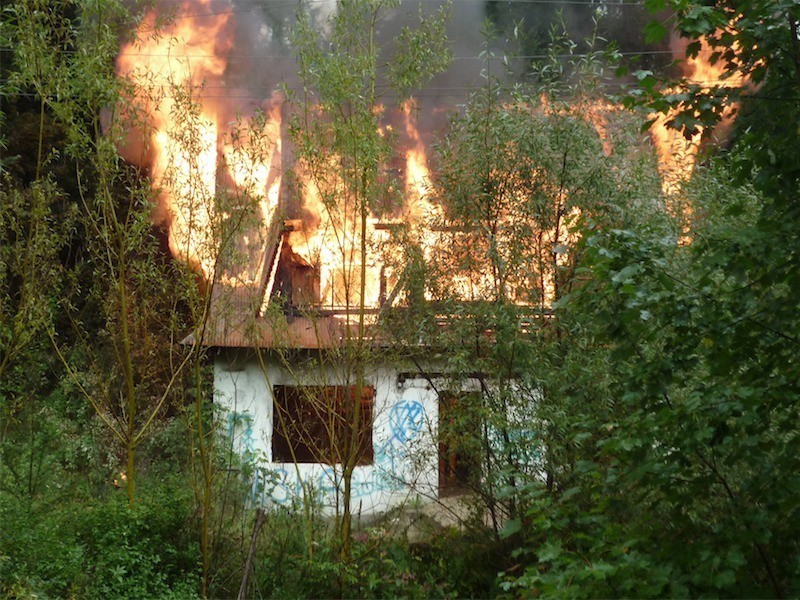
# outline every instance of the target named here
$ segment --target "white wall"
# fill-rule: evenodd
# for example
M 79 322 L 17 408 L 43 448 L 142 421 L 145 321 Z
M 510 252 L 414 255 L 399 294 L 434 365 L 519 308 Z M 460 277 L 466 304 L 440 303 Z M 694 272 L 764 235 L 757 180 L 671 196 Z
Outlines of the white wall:
M 375 388 L 373 438 L 374 464 L 354 467 L 351 511 L 366 514 L 381 512 L 410 500 L 432 500 L 438 498 L 438 457 L 437 438 L 438 404 L 436 395 L 424 379 L 409 379 L 398 387 L 397 378 L 398 369 L 386 364 L 373 364 L 367 370 L 365 380 Z M 215 401 L 226 410 L 224 424 L 237 452 L 252 455 L 262 469 L 261 479 L 253 482 L 253 500 L 266 504 L 273 503 L 288 506 L 302 501 L 304 485 L 312 493 L 322 509 L 329 514 L 335 512 L 341 476 L 340 465 L 277 463 L 272 461 L 271 442 L 273 423 L 272 385 L 342 385 L 343 381 L 329 374 L 325 382 L 319 369 L 312 366 L 293 368 L 291 375 L 280 368 L 276 360 L 267 360 L 264 370 L 255 357 L 221 353 L 214 365 Z

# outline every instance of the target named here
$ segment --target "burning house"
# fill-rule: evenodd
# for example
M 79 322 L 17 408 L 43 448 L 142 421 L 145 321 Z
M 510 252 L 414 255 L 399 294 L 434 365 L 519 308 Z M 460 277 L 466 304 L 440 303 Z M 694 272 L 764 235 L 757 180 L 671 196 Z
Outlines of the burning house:
M 345 465 L 351 467 L 353 512 L 381 511 L 408 499 L 410 493 L 429 499 L 438 497 L 437 395 L 426 378 L 408 373 L 413 366 L 402 361 L 381 329 L 380 314 L 392 306 L 386 269 L 372 264 L 361 273 L 374 270 L 378 282 L 356 293 L 356 304 L 350 305 L 346 264 L 330 265 L 300 254 L 306 247 L 292 245 L 292 238 L 300 232 L 300 223 L 280 220 L 267 247 L 258 284 L 253 286 L 216 284 L 213 293 L 211 314 L 202 343 L 216 349 L 214 363 L 215 401 L 224 408 L 228 435 L 235 449 L 258 464 L 252 493 L 264 503 L 290 504 L 310 498 L 331 510 L 340 502 Z
M 230 61 L 240 29 L 231 10 L 216 10 L 211 0 L 193 3 L 164 31 L 158 30 L 156 11 L 147 13 L 134 40 L 121 49 L 116 69 L 130 86 L 130 121 L 136 123 L 121 151 L 130 162 L 148 167 L 160 203 L 154 218 L 168 224 L 172 256 L 191 264 L 211 289 L 209 316 L 190 339 L 214 350 L 215 402 L 224 409 L 224 425 L 234 448 L 257 466 L 252 495 L 263 503 L 287 504 L 312 499 L 331 511 L 340 507 L 345 489 L 353 512 L 381 512 L 410 498 L 434 499 L 464 473 L 457 449 L 449 448 L 438 437 L 439 426 L 457 395 L 474 391 L 478 385 L 475 375 L 465 375 L 455 390 L 437 365 L 426 361 L 422 345 L 394 339 L 383 324 L 402 304 L 425 299 L 425 292 L 409 286 L 407 246 L 428 260 L 441 244 L 443 234 L 460 235 L 442 224 L 444 210 L 426 195 L 428 168 L 424 144 L 410 103 L 394 111 L 382 108 L 381 135 L 395 139 L 396 150 L 384 169 L 389 173 L 381 192 L 396 201 L 384 203 L 351 196 L 337 164 L 312 165 L 291 156 L 284 116 L 284 102 L 271 85 L 267 100 L 248 83 L 232 82 Z M 567 229 L 573 213 L 559 209 L 559 220 L 540 240 L 542 247 L 559 248 L 569 243 Z M 444 282 L 474 300 L 483 294 L 482 274 L 469 282 L 450 272 Z M 551 284 L 539 273 L 542 307 Z M 557 271 L 561 251 L 546 251 Z M 266 39 L 275 33 L 261 28 L 251 34 Z M 526 165 L 532 177 L 539 177 L 536 165 Z M 602 138 L 602 117 L 594 124 Z M 514 302 L 530 302 L 522 293 Z M 501 251 L 517 252 L 512 244 Z
M 402 258 L 394 231 L 421 230 L 421 221 L 436 217 L 436 207 L 425 198 L 426 158 L 410 104 L 386 117 L 384 135 L 396 136 L 401 147 L 386 167 L 390 179 L 401 182 L 384 190 L 398 201 L 366 209 L 349 199 L 334 165 L 328 177 L 310 175 L 311 167 L 289 156 L 283 102 L 278 94 L 243 109 L 230 82 L 228 61 L 237 27 L 229 10 L 214 11 L 211 3 L 194 3 L 165 30 L 159 30 L 156 10 L 147 13 L 134 40 L 121 48 L 116 71 L 130 85 L 129 122 L 136 123 L 121 150 L 127 160 L 148 168 L 159 202 L 154 219 L 168 225 L 172 256 L 191 265 L 211 291 L 209 315 L 188 340 L 213 349 L 215 398 L 234 448 L 256 464 L 253 497 L 265 503 L 289 504 L 311 498 L 327 510 L 336 510 L 346 484 L 353 512 L 383 511 L 413 495 L 433 499 L 439 494 L 438 399 L 429 379 L 412 374 L 413 366 L 399 358 L 380 322 L 404 296 Z

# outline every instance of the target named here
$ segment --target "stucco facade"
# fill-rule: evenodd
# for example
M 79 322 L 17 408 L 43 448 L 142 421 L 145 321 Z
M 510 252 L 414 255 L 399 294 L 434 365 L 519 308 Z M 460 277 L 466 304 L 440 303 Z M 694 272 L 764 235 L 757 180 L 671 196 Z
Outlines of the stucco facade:
M 277 358 L 268 354 L 261 360 L 240 351 L 221 351 L 214 362 L 215 401 L 221 408 L 228 435 L 236 451 L 253 459 L 258 466 L 251 490 L 252 500 L 265 505 L 274 504 L 286 506 L 299 505 L 305 499 L 312 499 L 322 511 L 331 514 L 341 507 L 341 465 L 282 462 L 273 458 L 273 434 L 276 424 L 274 386 L 293 386 L 344 385 L 343 377 L 328 366 L 324 372 L 314 360 L 301 361 L 289 371 L 283 368 Z M 438 452 L 437 447 L 438 397 L 426 379 L 404 376 L 397 366 L 376 362 L 365 369 L 365 383 L 375 389 L 372 415 L 372 463 L 356 466 L 353 474 L 351 508 L 353 514 L 379 513 L 406 502 L 435 500 L 438 496 Z

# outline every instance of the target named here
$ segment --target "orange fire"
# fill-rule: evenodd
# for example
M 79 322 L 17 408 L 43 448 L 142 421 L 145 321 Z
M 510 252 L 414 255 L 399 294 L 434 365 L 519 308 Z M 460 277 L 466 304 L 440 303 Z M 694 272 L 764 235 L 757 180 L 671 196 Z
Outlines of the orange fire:
M 339 175 L 336 157 L 330 157 L 328 165 L 315 165 L 313 174 L 310 165 L 300 164 L 296 170 L 301 184 L 303 213 L 314 218 L 304 220 L 304 230 L 293 232 L 288 239 L 292 249 L 316 268 L 320 276 L 321 306 L 333 308 L 358 307 L 361 302 L 361 286 L 363 273 L 364 295 L 363 302 L 366 307 L 378 307 L 397 280 L 390 265 L 397 262 L 396 249 L 389 248 L 391 239 L 390 229 L 409 224 L 427 256 L 436 241 L 427 226 L 440 215 L 440 208 L 430 201 L 428 189 L 430 175 L 425 145 L 416 123 L 413 101 L 401 105 L 402 128 L 399 132 L 404 163 L 402 219 L 381 218 L 369 212 L 363 225 L 357 203 Z M 389 111 L 379 106 L 380 116 L 386 116 Z M 378 133 L 384 134 L 393 127 L 388 125 Z M 387 119 L 395 117 L 393 112 Z
M 620 111 L 622 106 L 603 100 L 587 102 L 581 111 L 593 126 L 601 141 L 604 155 L 609 158 L 613 151 L 613 141 L 609 129 L 608 114 Z
M 332 158 L 322 174 L 318 171 L 312 174 L 308 165 L 299 165 L 296 171 L 299 175 L 304 213 L 311 216 L 302 230 L 292 232 L 288 238 L 294 252 L 314 266 L 320 276 L 320 303 L 322 307 L 354 310 L 362 304 L 362 273 L 364 289 L 363 303 L 365 307 L 378 307 L 383 281 L 387 275 L 382 270 L 380 246 L 387 239 L 387 231 L 376 229 L 377 219 L 371 215 L 362 215 L 357 200 L 338 174 L 336 160 Z
M 361 214 L 357 200 L 344 182 L 336 156 L 324 164 L 309 165 L 300 161 L 295 168 L 301 215 L 285 215 L 281 213 L 282 157 L 282 99 L 276 96 L 264 102 L 265 111 L 243 120 L 234 116 L 246 112 L 231 99 L 203 93 L 210 87 L 223 89 L 235 24 L 231 13 L 211 11 L 211 0 L 183 1 L 174 21 L 157 29 L 157 11 L 149 10 L 136 33 L 136 40 L 122 47 L 117 63 L 117 73 L 132 84 L 132 105 L 146 115 L 146 126 L 138 128 L 143 140 L 142 154 L 128 158 L 148 167 L 164 214 L 169 219 L 170 247 L 174 256 L 197 267 L 208 281 L 218 278 L 230 284 L 255 284 L 262 270 L 257 261 L 265 259 L 268 227 L 277 218 L 301 216 L 302 227 L 287 237 L 293 252 L 313 266 L 319 277 L 320 306 L 331 308 L 379 307 L 398 278 L 389 265 L 403 263 L 387 249 L 391 230 L 400 218 L 408 227 L 427 261 L 433 261 L 435 252 L 476 253 L 470 238 L 481 233 L 467 227 L 447 227 L 443 208 L 432 199 L 427 149 L 419 130 L 415 104 L 407 101 L 397 113 L 379 108 L 380 120 L 397 124 L 401 153 L 404 205 L 390 217 Z M 221 201 L 230 195 L 234 201 L 258 203 L 259 225 L 241 233 L 237 246 L 247 254 L 238 273 L 221 272 L 218 263 L 222 225 L 235 212 Z M 664 128 L 663 121 L 653 128 L 666 193 L 671 193 L 691 174 L 698 144 L 683 142 L 674 131 Z M 541 254 L 554 271 L 566 259 L 565 249 L 573 242 L 567 231 L 568 221 L 576 216 L 557 198 L 558 225 L 542 233 Z M 490 265 L 471 265 L 471 274 L 450 272 L 449 289 L 463 299 L 487 298 L 494 284 Z M 620 108 L 606 102 L 593 103 L 588 100 L 575 110 L 594 126 L 602 142 L 604 155 L 610 156 L 613 149 L 607 116 Z M 698 58 L 687 62 L 690 81 L 719 80 L 721 68 L 707 69 L 709 51 L 706 47 Z M 539 284 L 546 301 L 551 300 L 555 283 L 542 273 Z M 513 231 L 515 214 L 510 210 L 499 227 Z M 498 248 L 512 257 L 516 249 L 500 240 Z M 539 110 L 546 112 L 562 110 L 543 102 Z M 486 256 L 474 256 L 468 260 L 487 263 Z M 522 290 L 528 285 L 521 280 L 512 284 Z M 521 296 L 514 301 L 529 301 Z
M 440 241 L 431 228 L 443 224 L 444 216 L 441 206 L 432 201 L 430 195 L 430 173 L 427 155 L 427 148 L 419 131 L 416 120 L 416 107 L 413 101 L 407 101 L 401 106 L 402 111 L 405 137 L 408 145 L 405 158 L 405 203 L 404 210 L 406 220 L 412 225 L 415 236 L 422 249 L 426 261 L 430 260 L 434 249 Z
M 279 212 L 282 178 L 281 98 L 268 100 L 266 113 L 243 122 L 229 117 L 242 111 L 230 99 L 203 95 L 206 87 L 223 88 L 228 54 L 232 47 L 233 15 L 211 11 L 210 0 L 199 3 L 185 0 L 174 21 L 156 31 L 157 11 L 149 10 L 138 29 L 135 41 L 122 47 L 117 63 L 117 73 L 132 84 L 134 105 L 146 114 L 147 126 L 142 133 L 144 147 L 140 155 L 126 158 L 148 167 L 161 204 L 161 212 L 169 221 L 170 248 L 174 256 L 199 268 L 207 281 L 216 277 L 231 284 L 254 284 L 259 275 L 266 248 L 269 225 Z M 379 256 L 381 246 L 388 238 L 387 229 L 376 229 L 377 218 L 369 214 L 364 232 L 360 217 L 333 163 L 324 173 L 312 172 L 302 163 L 295 166 L 305 226 L 288 237 L 293 251 L 314 266 L 319 274 L 322 307 L 358 306 L 361 302 L 361 285 L 363 272 L 365 306 L 377 306 L 391 277 Z M 242 235 L 237 247 L 245 249 L 245 262 L 251 263 L 234 274 L 219 272 L 217 263 L 222 223 L 232 215 L 220 203 L 221 194 L 259 203 L 261 221 L 258 231 Z M 423 145 L 417 132 L 409 133 L 416 141 L 408 159 L 407 186 L 416 186 L 418 199 L 422 198 L 427 171 Z M 367 251 L 362 258 L 362 242 Z
M 246 227 L 244 223 L 235 223 L 242 231 L 255 229 L 252 243 L 248 235 L 243 235 L 242 253 L 246 259 L 238 262 L 246 263 L 235 276 L 225 278 L 232 284 L 254 284 L 258 279 L 263 267 L 262 262 L 266 254 L 266 245 L 271 242 L 266 238 L 266 233 L 274 217 L 278 214 L 282 179 L 282 165 L 281 98 L 274 98 L 271 109 L 243 123 L 236 122 L 227 137 L 222 150 L 230 181 L 229 192 L 233 194 L 235 202 L 247 204 L 248 200 L 256 201 L 259 207 L 258 222 L 254 227 Z
M 430 176 L 426 148 L 416 124 L 416 107 L 413 101 L 406 101 L 402 106 L 405 135 L 408 141 L 408 147 L 406 151 L 405 172 L 405 194 L 409 218 L 417 222 L 428 220 L 437 212 L 438 207 L 430 202 L 428 191 Z
M 128 159 L 149 168 L 160 203 L 158 213 L 168 219 L 170 248 L 174 256 L 198 268 L 208 281 L 215 277 L 218 260 L 221 224 L 228 214 L 219 208 L 217 185 L 220 180 L 219 165 L 222 152 L 233 188 L 260 202 L 263 219 L 269 220 L 277 207 L 280 177 L 280 111 L 270 111 L 262 132 L 251 132 L 244 138 L 222 129 L 219 124 L 232 108 L 204 94 L 204 88 L 221 86 L 233 40 L 233 21 L 230 13 L 211 11 L 211 0 L 190 1 L 185 0 L 172 23 L 160 26 L 155 8 L 148 11 L 137 30 L 135 40 L 122 47 L 117 60 L 117 74 L 131 84 L 133 106 L 143 113 L 144 125 L 139 127 L 143 146 L 139 155 L 131 155 L 131 148 L 121 149 Z
M 658 116 L 651 128 L 651 137 L 655 145 L 662 181 L 662 189 L 668 197 L 676 197 L 682 184 L 690 178 L 693 172 L 703 132 L 703 127 L 698 127 L 695 133 L 687 137 L 682 132 L 668 127 L 667 122 L 674 118 L 676 112 Z M 744 77 L 740 75 L 722 79 L 726 69 L 723 60 L 712 64 L 711 58 L 714 50 L 701 38 L 701 49 L 696 57 L 687 58 L 684 64 L 684 77 L 688 83 L 705 86 L 706 91 L 713 86 L 740 87 L 745 83 Z M 728 106 L 724 110 L 719 128 L 723 130 L 728 128 L 736 111 L 736 106 Z M 679 93 L 680 89 L 671 89 L 667 93 Z M 673 37 L 673 46 L 677 43 L 677 39 Z

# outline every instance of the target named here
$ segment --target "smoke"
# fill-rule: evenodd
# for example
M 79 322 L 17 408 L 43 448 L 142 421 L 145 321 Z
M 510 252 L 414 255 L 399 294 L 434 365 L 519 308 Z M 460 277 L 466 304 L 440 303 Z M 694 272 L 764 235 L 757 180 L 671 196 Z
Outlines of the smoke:
M 221 135 L 241 118 L 246 119 L 260 110 L 268 114 L 285 104 L 284 88 L 298 92 L 302 87 L 290 38 L 298 9 L 307 10 L 317 28 L 324 34 L 337 8 L 335 0 L 162 0 L 155 7 L 155 13 L 167 23 L 164 35 L 180 28 L 181 23 L 191 24 L 191 41 L 177 40 L 170 50 L 159 49 L 160 57 L 149 55 L 146 44 L 137 59 L 141 65 L 150 65 L 180 55 L 178 61 L 186 71 L 195 69 L 211 52 L 224 62 L 224 70 L 203 76 L 202 88 L 196 91 L 205 107 L 213 107 Z M 447 29 L 448 44 L 454 58 L 449 68 L 413 94 L 416 101 L 414 118 L 423 141 L 429 147 L 447 126 L 451 112 L 464 105 L 470 93 L 484 83 L 487 72 L 503 77 L 505 68 L 499 57 L 512 50 L 529 54 L 518 62 L 517 75 L 524 75 L 526 63 L 544 43 L 545 33 L 559 13 L 555 2 L 502 3 L 491 0 L 458 0 L 451 6 Z M 382 16 L 376 31 L 377 43 L 384 55 L 392 50 L 392 41 L 404 27 L 414 28 L 420 16 L 434 16 L 442 6 L 438 0 L 409 0 Z M 591 16 L 597 5 L 593 2 L 577 5 L 573 1 L 559 17 L 566 25 L 575 27 L 582 35 L 591 29 Z M 142 157 L 147 151 L 142 132 L 130 134 L 124 155 L 140 165 L 152 164 L 152 156 Z M 380 99 L 386 104 L 385 117 L 401 135 L 400 145 L 413 142 L 403 138 L 403 113 L 392 106 L 398 100 L 389 89 Z M 511 29 L 520 31 L 530 39 L 527 43 L 510 49 L 506 46 Z M 212 49 L 196 36 L 195 30 L 212 31 L 215 26 L 221 39 L 212 41 Z M 499 34 L 493 41 L 482 33 L 488 18 L 494 23 Z M 290 171 L 293 161 L 285 144 L 282 150 L 283 170 Z M 140 37 L 151 35 L 156 19 L 150 14 L 153 26 L 140 32 Z M 498 57 L 493 59 L 481 54 L 487 46 Z M 225 26 L 212 25 L 222 20 Z M 622 22 L 619 14 L 613 22 Z
M 518 77 L 524 78 L 530 62 L 546 51 L 552 29 L 563 25 L 574 40 L 589 37 L 595 27 L 592 17 L 602 4 L 604 16 L 599 33 L 609 38 L 622 39 L 621 47 L 636 45 L 630 32 L 636 30 L 642 11 L 631 5 L 565 2 L 518 3 L 489 0 L 458 0 L 452 4 L 447 29 L 448 42 L 454 58 L 450 68 L 414 94 L 418 101 L 420 126 L 426 136 L 444 127 L 450 110 L 464 104 L 469 93 L 482 83 L 481 73 L 488 70 L 499 76 L 504 68 L 498 58 L 489 63 L 481 53 L 488 43 L 498 57 L 507 53 L 524 55 L 515 64 Z M 229 13 L 234 33 L 223 78 L 204 92 L 205 97 L 223 96 L 228 118 L 250 114 L 258 108 L 269 108 L 282 99 L 279 93 L 283 86 L 295 91 L 301 87 L 296 60 L 290 42 L 290 34 L 298 10 L 307 10 L 318 28 L 324 32 L 336 8 L 336 0 L 219 0 L 187 1 L 163 0 L 156 5 L 159 15 L 173 14 L 176 20 L 192 18 L 199 22 Z M 383 17 L 377 31 L 377 43 L 383 48 L 391 48 L 391 41 L 404 25 L 413 27 L 420 14 L 433 15 L 442 5 L 436 0 L 405 1 Z M 497 34 L 493 41 L 485 39 L 482 30 L 487 19 L 493 21 Z M 521 40 L 511 40 L 511 31 L 519 31 Z M 636 37 L 641 45 L 641 34 Z
M 230 14 L 230 26 L 225 32 L 232 32 L 226 57 L 227 66 L 222 77 L 208 85 L 202 92 L 205 101 L 213 102 L 222 124 L 249 117 L 259 110 L 267 112 L 285 102 L 284 88 L 298 93 L 303 87 L 298 74 L 298 65 L 290 40 L 298 9 L 308 10 L 314 26 L 325 35 L 336 9 L 336 0 L 327 0 L 299 3 L 294 0 L 265 1 L 261 0 L 209 0 L 205 6 L 199 8 L 197 3 L 184 2 L 178 5 L 174 16 L 176 20 L 191 18 L 198 22 Z M 451 11 L 447 26 L 447 35 L 451 51 L 455 59 L 447 71 L 437 76 L 422 89 L 413 93 L 416 103 L 415 118 L 424 142 L 429 146 L 438 131 L 445 130 L 452 108 L 465 103 L 468 92 L 480 83 L 481 62 L 478 58 L 482 41 L 480 29 L 485 16 L 484 0 L 461 0 Z M 436 1 L 405 2 L 383 16 L 376 30 L 377 43 L 384 55 L 392 50 L 392 41 L 404 27 L 414 27 L 421 15 L 433 16 L 442 6 Z M 399 145 L 412 143 L 404 139 L 402 111 L 391 108 L 397 100 L 390 89 L 380 100 L 388 105 L 384 116 L 400 134 Z M 287 189 L 283 197 L 283 207 L 290 217 L 300 216 L 301 210 L 297 196 Z M 290 170 L 293 160 L 290 149 L 284 144 L 282 154 L 284 172 Z M 160 14 L 176 4 L 164 0 L 158 8 Z
M 518 77 L 525 78 L 528 65 L 546 52 L 552 31 L 563 25 L 570 37 L 578 41 L 590 37 L 595 29 L 604 38 L 618 40 L 622 50 L 642 49 L 641 24 L 647 13 L 635 3 L 577 2 L 499 2 L 495 0 L 457 0 L 451 7 L 447 35 L 454 59 L 449 69 L 436 77 L 424 88 L 415 94 L 419 102 L 421 127 L 426 134 L 441 128 L 447 111 L 464 103 L 470 91 L 482 83 L 481 72 L 487 69 L 487 61 L 479 55 L 488 42 L 482 34 L 485 19 L 491 20 L 498 33 L 490 48 L 495 54 L 522 54 L 523 58 L 515 63 Z M 230 13 L 234 34 L 223 79 L 213 88 L 206 91 L 205 96 L 226 96 L 226 106 L 234 106 L 242 114 L 248 114 L 256 109 L 271 106 L 282 86 L 297 90 L 300 86 L 297 65 L 290 42 L 290 34 L 298 9 L 307 10 L 320 30 L 324 31 L 330 16 L 336 12 L 336 0 L 218 0 L 188 1 L 163 0 L 155 5 L 160 15 L 173 15 L 176 20 L 191 18 L 201 21 Z M 437 0 L 411 1 L 402 3 L 383 18 L 378 29 L 378 45 L 389 48 L 392 39 L 404 25 L 413 26 L 420 12 L 432 16 L 441 6 Z M 512 31 L 520 32 L 520 40 L 510 41 Z M 599 27 L 595 25 L 593 17 L 602 14 Z M 498 71 L 503 68 L 498 59 L 493 62 Z
M 291 0 L 273 2 L 254 0 L 235 0 L 228 9 L 235 14 L 235 37 L 224 80 L 228 97 L 241 100 L 239 105 L 245 113 L 267 102 L 284 86 L 292 90 L 300 89 L 297 65 L 290 42 L 290 33 L 298 10 L 301 6 L 308 9 L 314 22 L 321 31 L 325 31 L 329 18 L 336 10 L 336 0 L 299 4 Z M 447 29 L 450 48 L 456 58 L 449 69 L 415 94 L 419 102 L 420 113 L 425 121 L 433 121 L 422 126 L 429 132 L 441 118 L 433 115 L 444 115 L 448 109 L 464 102 L 467 92 L 479 82 L 481 63 L 477 58 L 481 43 L 480 27 L 486 13 L 483 0 L 460 1 L 451 13 Z M 435 2 L 406 2 L 385 16 L 377 31 L 377 44 L 383 48 L 390 48 L 392 40 L 405 25 L 413 27 L 421 9 L 423 14 L 432 15 L 441 7 Z
M 273 228 L 262 227 L 288 217 L 303 220 L 303 233 L 314 235 L 314 245 L 307 238 L 307 259 L 330 243 L 322 223 L 324 211 L 311 185 L 294 185 L 288 177 L 295 165 L 286 130 L 289 112 L 300 108 L 289 104 L 283 90 L 301 92 L 298 64 L 291 41 L 298 10 L 307 10 L 312 22 L 325 38 L 338 5 L 334 0 L 200 0 L 162 0 L 149 11 L 137 32 L 137 41 L 123 45 L 117 63 L 118 72 L 142 88 L 138 106 L 149 119 L 147 127 L 131 127 L 123 156 L 148 169 L 158 192 L 163 222 L 169 221 L 170 245 L 175 255 L 201 264 L 206 276 L 213 272 L 214 263 L 203 254 L 205 245 L 213 249 L 212 236 L 198 245 L 191 229 L 199 221 L 211 228 L 216 216 L 230 214 L 219 209 L 217 189 L 226 189 L 233 196 L 258 201 L 261 218 L 245 236 L 243 250 L 257 265 Z M 399 99 L 378 73 L 379 102 L 383 104 L 383 121 L 398 134 L 389 169 L 406 182 L 404 195 L 393 179 L 384 205 L 375 202 L 377 219 L 426 215 L 435 209 L 423 191 L 430 169 L 426 151 L 448 126 L 451 111 L 464 106 L 470 94 L 484 84 L 487 74 L 505 77 L 504 43 L 509 25 L 501 22 L 510 16 L 484 0 L 459 0 L 452 6 L 446 28 L 448 44 L 454 58 L 449 68 L 413 94 L 415 105 L 398 106 Z M 391 60 L 396 38 L 406 28 L 417 28 L 420 17 L 435 17 L 442 7 L 438 0 L 412 0 L 382 14 L 373 32 L 380 56 L 379 65 Z M 487 16 L 495 21 L 501 36 L 490 39 L 484 33 Z M 258 274 L 248 268 L 238 269 L 237 280 L 254 282 Z M 523 8 L 530 15 L 538 15 L 539 4 L 533 0 Z M 246 121 L 261 112 L 266 118 L 251 125 Z M 394 206 L 395 190 L 404 196 L 402 205 Z M 519 11 L 521 3 L 507 2 L 503 5 Z M 541 0 L 551 13 L 555 3 Z M 498 58 L 483 52 L 488 47 Z M 198 202 L 206 208 L 196 210 Z

